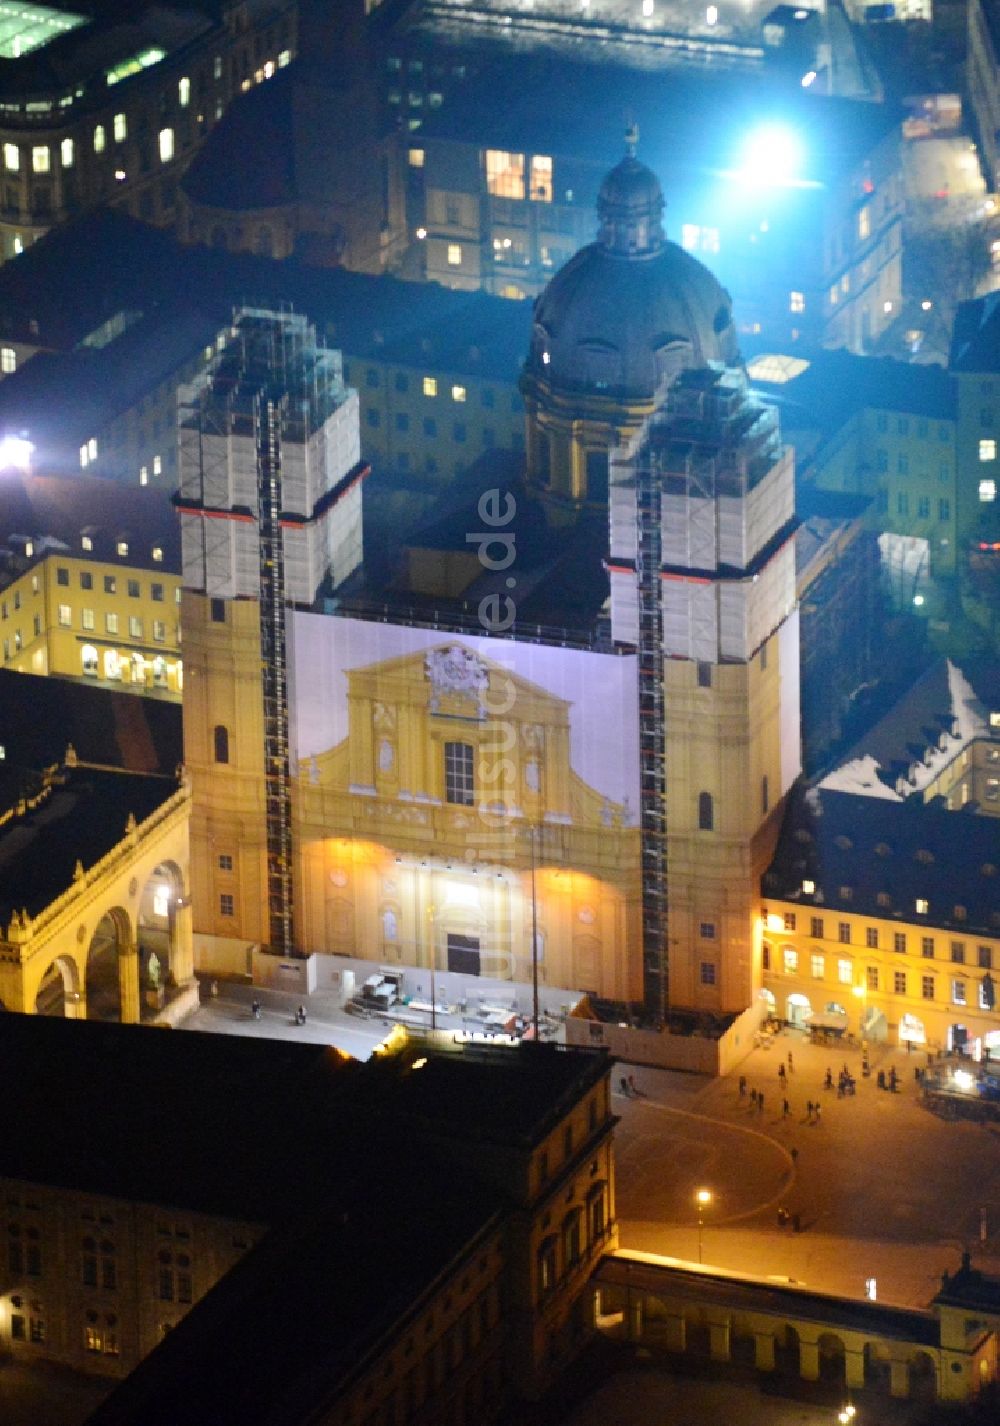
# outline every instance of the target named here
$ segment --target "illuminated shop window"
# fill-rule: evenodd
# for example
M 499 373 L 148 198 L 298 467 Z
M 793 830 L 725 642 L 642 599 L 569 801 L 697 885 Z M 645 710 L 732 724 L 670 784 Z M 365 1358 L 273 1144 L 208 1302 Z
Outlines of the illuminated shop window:
M 173 159 L 175 150 L 174 139 L 174 131 L 171 127 L 159 130 L 158 141 L 158 149 L 161 162 L 166 163 Z
M 75 155 L 74 140 L 71 138 L 66 138 L 61 141 L 60 148 L 60 158 L 62 167 L 66 169 L 70 168 L 74 165 Z
M 48 173 L 50 170 L 50 148 L 46 145 L 32 146 L 32 170 L 36 173 Z
M 486 156 L 487 191 L 493 196 L 514 199 L 525 199 L 525 154 L 487 149 Z M 550 160 L 549 183 L 549 201 L 551 201 L 551 162 Z
M 553 195 L 553 162 L 550 156 L 534 155 L 531 160 L 530 183 L 530 196 L 532 200 L 551 203 Z
M 447 245 L 447 263 L 451 266 L 460 266 L 462 262 L 462 248 L 460 244 L 451 243 Z

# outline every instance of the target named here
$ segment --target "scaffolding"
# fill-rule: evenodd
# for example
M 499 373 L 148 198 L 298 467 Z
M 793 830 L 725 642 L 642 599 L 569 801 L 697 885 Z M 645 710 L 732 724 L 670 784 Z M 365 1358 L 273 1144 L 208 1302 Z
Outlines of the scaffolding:
M 289 585 L 282 525 L 290 513 L 309 515 L 314 503 L 305 455 L 291 473 L 283 467 L 283 453 L 319 434 L 345 398 L 340 354 L 318 346 L 308 319 L 289 311 L 241 307 L 234 314 L 232 325 L 220 334 L 210 367 L 180 393 L 178 410 L 180 474 L 177 502 L 198 547 L 185 548 L 185 582 L 213 598 L 253 597 L 258 599 L 263 720 L 269 951 L 285 957 L 295 955 L 292 903 L 292 836 L 286 611 Z
M 668 1003 L 666 768 L 664 729 L 664 659 L 660 592 L 661 548 L 661 482 L 656 462 L 642 460 L 636 472 L 638 632 L 637 655 L 638 675 L 641 861 L 643 934 L 643 979 L 645 1007 L 658 1026 L 664 1022 Z

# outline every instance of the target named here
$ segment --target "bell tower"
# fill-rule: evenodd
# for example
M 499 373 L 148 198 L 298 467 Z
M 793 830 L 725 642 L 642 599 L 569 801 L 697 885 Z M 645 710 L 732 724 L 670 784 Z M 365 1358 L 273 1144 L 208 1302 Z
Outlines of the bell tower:
M 613 638 L 638 648 L 645 997 L 649 1013 L 660 1017 L 667 1005 L 739 1012 L 752 1003 L 761 984 L 761 940 L 757 926 L 760 878 L 772 853 L 779 806 L 800 769 L 798 624 L 794 553 L 794 472 L 791 451 L 781 443 L 776 413 L 753 398 L 741 367 L 683 372 L 637 437 L 612 458 L 610 521 Z

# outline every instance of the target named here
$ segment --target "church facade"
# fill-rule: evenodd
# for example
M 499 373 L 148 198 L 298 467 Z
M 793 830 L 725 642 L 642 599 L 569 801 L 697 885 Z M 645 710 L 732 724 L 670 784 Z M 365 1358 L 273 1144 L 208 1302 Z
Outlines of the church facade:
M 464 619 L 444 608 L 424 620 L 389 602 L 368 620 L 338 612 L 336 595 L 361 569 L 360 490 L 354 443 L 327 438 L 324 427 L 351 419 L 347 392 L 315 410 L 316 427 L 294 437 L 327 453 L 311 467 L 292 451 L 295 503 L 282 506 L 285 531 L 317 530 L 312 548 L 347 552 L 333 576 L 332 612 L 287 611 L 287 714 L 295 949 L 526 981 L 535 961 L 544 983 L 644 1006 L 655 1019 L 669 1006 L 738 1013 L 754 1002 L 761 984 L 760 884 L 783 796 L 799 769 L 797 623 L 792 549 L 794 472 L 773 418 L 750 396 L 737 353 L 728 296 L 704 267 L 663 235 L 661 189 L 631 148 L 600 191 L 598 240 L 574 257 L 538 301 L 524 375 L 527 469 L 513 480 L 555 548 L 578 541 L 598 593 L 590 636 Z M 195 467 L 204 439 L 189 442 L 180 498 L 185 545 L 185 757 L 193 779 L 192 873 L 196 929 L 215 937 L 268 943 L 268 810 L 264 776 L 270 710 L 262 697 L 260 574 L 244 545 L 253 536 L 252 435 L 246 422 L 224 429 L 212 414 L 215 471 L 242 471 L 241 497 Z M 463 593 L 497 611 L 512 584 L 491 568 Z M 436 546 L 430 563 L 461 569 L 469 548 L 458 534 L 451 550 Z M 295 561 L 296 599 L 308 605 L 317 571 Z M 219 409 L 208 376 L 204 411 Z M 298 343 L 306 369 L 317 359 Z

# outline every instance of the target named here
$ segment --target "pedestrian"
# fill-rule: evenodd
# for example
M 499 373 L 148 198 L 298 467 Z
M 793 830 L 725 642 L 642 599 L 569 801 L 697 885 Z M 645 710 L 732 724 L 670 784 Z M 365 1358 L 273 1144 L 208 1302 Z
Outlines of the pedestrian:
M 758 1092 L 757 1107 L 759 1114 L 763 1112 L 764 1104 L 764 1095 L 762 1092 Z
M 814 1123 L 819 1124 L 821 1115 L 821 1104 L 817 1101 L 814 1106 Z
M 786 1072 L 784 1063 L 780 1062 L 778 1066 L 778 1075 L 779 1081 L 783 1087 L 786 1081 Z
M 799 1150 L 796 1146 L 792 1146 L 790 1150 L 790 1155 L 793 1162 L 793 1166 L 797 1163 L 797 1159 L 799 1154 Z
M 877 1086 L 880 1090 L 884 1090 L 886 1087 L 885 1073 L 883 1069 L 879 1069 L 877 1073 Z
M 790 1113 L 790 1107 L 789 1100 L 785 1097 L 782 1102 L 782 1114 L 783 1118 L 787 1118 Z
M 623 1096 L 628 1097 L 629 1092 L 626 1078 L 623 1075 L 620 1080 L 620 1091 Z
M 741 1098 L 746 1097 L 747 1084 L 746 1075 L 740 1075 L 739 1080 L 739 1094 Z
M 790 1049 L 787 1054 L 787 1062 L 788 1072 L 790 1073 L 794 1072 L 793 1057 L 792 1051 Z
M 789 1220 L 789 1215 L 787 1211 L 783 1206 L 779 1206 L 777 1212 L 777 1221 L 779 1228 L 784 1228 Z
M 807 1114 L 807 1121 L 811 1123 L 814 1111 L 814 1105 L 812 1100 L 808 1101 L 806 1106 Z
M 912 1041 L 908 1038 L 905 1043 L 906 1043 L 906 1051 L 908 1055 L 912 1052 Z
M 757 1103 L 758 1093 L 757 1089 L 751 1089 L 750 1098 L 752 1106 L 755 1107 Z
M 824 1083 L 825 1089 L 830 1090 L 833 1086 L 832 1068 L 828 1067 L 826 1071 Z
M 629 1074 L 628 1079 L 629 1092 L 632 1097 L 638 1097 L 639 1092 L 636 1086 L 634 1074 Z

